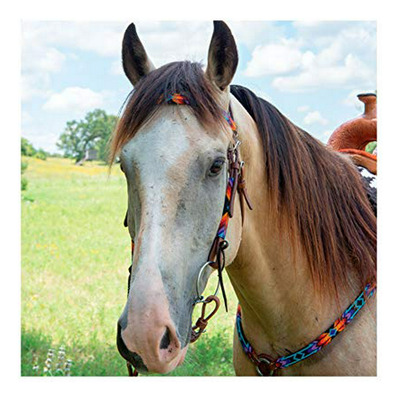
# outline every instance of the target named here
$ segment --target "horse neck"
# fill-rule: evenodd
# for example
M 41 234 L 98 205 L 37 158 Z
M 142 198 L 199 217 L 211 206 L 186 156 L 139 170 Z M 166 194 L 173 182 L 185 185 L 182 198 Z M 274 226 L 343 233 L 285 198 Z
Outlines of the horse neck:
M 242 239 L 235 261 L 226 269 L 242 308 L 242 317 L 244 328 L 249 340 L 257 350 L 274 355 L 281 355 L 288 349 L 293 351 L 315 338 L 340 315 L 341 311 L 352 301 L 353 293 L 342 293 L 338 301 L 328 298 L 321 301 L 320 295 L 315 292 L 308 263 L 302 253 L 293 254 L 293 247 L 288 235 L 278 229 L 278 219 L 269 208 L 267 184 L 265 177 L 265 166 L 262 143 L 254 123 L 240 104 L 233 102 L 233 113 L 238 124 L 241 143 L 241 153 L 246 165 L 246 178 L 249 194 L 255 210 L 246 213 L 245 220 L 242 230 Z

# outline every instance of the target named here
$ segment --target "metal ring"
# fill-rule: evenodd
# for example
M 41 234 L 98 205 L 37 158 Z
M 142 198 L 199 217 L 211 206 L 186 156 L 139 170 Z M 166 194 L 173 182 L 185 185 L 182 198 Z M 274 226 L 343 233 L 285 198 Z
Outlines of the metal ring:
M 259 376 L 266 376 L 261 371 L 259 367 L 259 364 L 263 362 L 264 362 L 269 365 L 271 365 L 271 361 L 268 359 L 264 357 L 258 357 L 259 363 L 257 366 L 256 364 L 256 370 Z M 273 375 L 273 370 L 271 370 L 267 376 L 271 376 Z
M 197 298 L 195 300 L 195 304 L 199 303 L 204 301 L 204 297 L 200 294 L 199 286 L 200 288 L 200 280 L 203 272 L 206 267 L 214 263 L 213 261 L 207 261 L 201 268 L 198 275 L 196 285 Z M 214 296 L 216 296 L 219 290 L 219 285 L 220 287 L 219 280 L 218 283 Z

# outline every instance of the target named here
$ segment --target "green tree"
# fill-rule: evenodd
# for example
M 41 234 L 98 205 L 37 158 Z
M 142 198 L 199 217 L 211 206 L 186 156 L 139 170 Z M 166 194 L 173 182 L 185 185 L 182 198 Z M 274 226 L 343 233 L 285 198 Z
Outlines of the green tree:
M 65 157 L 74 158 L 78 162 L 84 158 L 87 150 L 93 148 L 98 151 L 98 157 L 102 160 L 106 161 L 107 157 L 107 144 L 116 124 L 118 118 L 113 115 L 109 115 L 103 110 L 97 109 L 86 114 L 85 119 L 78 121 L 75 120 L 66 122 L 66 127 L 64 131 L 60 136 L 57 146 L 63 151 Z
M 39 148 L 39 151 L 38 149 L 34 156 L 35 157 L 42 160 L 46 160 L 47 158 L 47 154 L 48 156 L 47 152 L 46 152 L 41 148 Z
M 21 155 L 27 156 L 31 156 L 30 157 L 35 155 L 36 151 L 33 146 L 27 139 L 22 137 L 21 140 Z
M 42 148 L 36 149 L 34 147 L 26 138 L 21 137 L 21 155 L 25 156 L 34 157 L 44 160 L 46 160 L 48 156 L 48 153 L 44 150 Z

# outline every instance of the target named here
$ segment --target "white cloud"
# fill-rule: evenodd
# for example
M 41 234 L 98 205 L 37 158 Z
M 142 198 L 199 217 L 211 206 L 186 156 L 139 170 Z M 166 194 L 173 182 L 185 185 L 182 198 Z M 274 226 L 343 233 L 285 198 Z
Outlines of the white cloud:
M 261 43 L 267 43 L 272 40 L 278 37 L 282 37 L 284 34 L 284 29 L 272 21 L 226 21 L 231 30 L 234 37 L 238 44 L 242 44 L 247 47 L 250 51 L 254 48 Z
M 43 106 L 43 109 L 49 111 L 60 111 L 62 112 L 67 111 L 72 113 L 75 112 L 89 111 L 94 108 L 102 107 L 104 103 L 104 94 L 92 91 L 91 89 L 78 87 L 69 87 L 58 93 L 53 93 Z
M 120 51 L 124 23 L 102 23 L 96 22 L 90 23 L 84 22 L 48 21 L 44 22 L 34 21 L 24 21 L 22 25 L 22 99 L 25 103 L 35 97 L 47 98 L 50 94 L 54 74 L 61 72 L 68 57 L 75 60 L 79 57 L 73 52 L 77 50 L 86 51 L 91 51 L 104 56 L 116 56 Z
M 375 70 L 367 65 L 356 56 L 352 54 L 348 54 L 344 59 L 343 63 L 334 65 L 324 65 L 320 63 L 318 59 L 311 65 L 296 75 L 276 77 L 271 84 L 276 88 L 282 91 L 294 92 L 298 92 L 317 89 L 322 87 L 327 88 L 331 88 L 339 86 L 348 87 L 351 85 L 369 82 L 374 82 L 376 79 Z
M 331 23 L 324 21 L 293 22 L 293 25 L 298 31 L 294 38 L 280 38 L 279 42 L 262 44 L 256 47 L 248 64 L 245 72 L 247 76 L 256 77 L 271 75 L 277 75 L 272 81 L 272 86 L 281 91 L 292 92 L 314 91 L 323 88 L 362 86 L 374 86 L 376 79 L 376 25 L 368 22 L 339 22 Z
M 59 72 L 62 68 L 67 57 L 60 51 L 54 48 L 46 48 L 36 44 L 23 43 L 22 50 L 22 62 L 21 69 L 22 75 L 21 79 L 22 89 L 22 101 L 27 101 L 34 97 L 45 97 L 50 89 L 51 74 Z
M 302 112 L 302 113 L 307 111 L 311 108 L 307 105 L 303 105 L 305 106 L 299 106 L 297 109 L 298 112 Z
M 375 21 L 293 21 L 293 26 L 296 30 L 297 34 L 302 37 L 305 41 L 313 43 L 320 47 L 325 47 L 330 45 L 335 38 L 338 38 L 343 32 L 356 31 L 366 31 L 371 37 L 373 43 L 375 41 L 376 23 Z
M 322 116 L 319 111 L 311 111 L 307 113 L 303 121 L 305 125 L 312 125 L 316 124 L 323 125 L 327 125 L 329 121 Z
M 35 97 L 46 97 L 51 87 L 51 75 L 60 72 L 65 63 L 67 56 L 61 51 L 54 46 L 43 40 L 39 40 L 37 36 L 30 31 L 25 29 L 25 24 L 24 22 L 22 33 L 21 69 L 22 75 L 22 101 L 28 101 Z M 50 41 L 51 36 L 45 38 Z
M 56 72 L 60 71 L 67 57 L 61 52 L 55 48 L 49 48 L 41 47 L 36 45 L 30 46 L 24 45 L 22 49 L 22 72 L 29 72 L 39 70 L 43 72 Z
M 213 24 L 208 21 L 184 21 L 152 22 L 138 22 L 136 25 L 138 33 L 147 52 L 156 67 L 160 66 L 168 62 L 185 60 L 207 62 L 207 58 L 208 50 L 213 30 Z M 238 45 L 243 45 L 251 51 L 259 43 L 279 36 L 279 34 L 283 31 L 272 22 L 264 21 L 229 21 L 228 24 Z
M 30 100 L 34 97 L 46 98 L 49 94 L 50 82 L 50 76 L 46 73 L 38 73 L 34 74 L 31 73 L 27 74 L 23 74 L 21 78 L 21 99 L 23 103 Z
M 334 21 L 312 20 L 307 21 L 294 21 L 293 26 L 300 35 L 305 38 L 314 38 L 318 36 L 321 37 L 334 36 L 344 29 L 353 26 L 355 21 Z
M 21 125 L 23 126 L 27 124 L 32 122 L 33 120 L 33 119 L 30 113 L 24 110 L 22 110 L 21 113 Z
M 24 46 L 45 49 L 53 48 L 61 46 L 70 50 L 78 50 L 89 51 L 105 57 L 116 57 L 120 59 L 123 34 L 130 22 L 91 22 L 49 21 L 45 22 L 31 21 L 24 21 L 22 34 Z M 149 56 L 155 65 L 159 66 L 172 61 L 188 60 L 197 61 L 206 61 L 208 49 L 213 29 L 212 23 L 208 21 L 140 21 L 135 25 L 140 38 Z M 283 30 L 272 22 L 264 21 L 250 21 L 242 22 L 234 21 L 228 23 L 238 44 L 242 44 L 251 50 L 258 43 L 278 36 Z M 112 68 L 111 72 L 115 73 L 116 69 Z
M 284 74 L 292 71 L 296 69 L 301 65 L 302 53 L 297 48 L 293 48 L 291 44 L 270 44 L 262 46 L 257 46 L 252 53 L 252 58 L 249 62 L 245 71 L 245 75 L 252 77 L 256 77 L 275 74 Z
M 92 52 L 104 57 L 111 57 L 120 59 L 123 34 L 130 22 L 69 22 L 65 21 L 51 22 L 31 22 L 23 23 L 23 42 L 44 48 L 60 46 L 68 49 Z M 167 62 L 185 59 L 206 59 L 207 51 L 212 32 L 212 24 L 208 22 L 196 21 L 163 22 L 155 21 L 143 21 L 136 24 L 138 34 L 145 47 L 148 54 L 157 67 Z
M 129 24 L 122 22 L 82 22 L 60 21 L 24 21 L 23 26 L 22 35 L 24 43 L 44 48 L 61 46 L 66 48 L 91 51 L 103 56 L 115 56 L 120 54 L 123 29 Z

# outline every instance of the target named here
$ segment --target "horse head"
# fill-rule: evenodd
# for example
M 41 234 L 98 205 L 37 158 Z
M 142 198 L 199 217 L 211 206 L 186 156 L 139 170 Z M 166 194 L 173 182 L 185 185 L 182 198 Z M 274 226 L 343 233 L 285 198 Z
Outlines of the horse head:
M 118 322 L 117 344 L 121 355 L 140 371 L 167 373 L 183 362 L 190 341 L 192 313 L 198 290 L 203 291 L 213 268 L 205 268 L 198 281 L 199 272 L 207 260 L 221 220 L 228 177 L 227 150 L 232 144 L 232 130 L 224 118 L 229 107 L 229 85 L 237 68 L 238 58 L 235 40 L 224 22 L 215 22 L 208 55 L 208 63 L 205 73 L 199 64 L 184 62 L 171 63 L 156 69 L 148 57 L 132 23 L 124 34 L 122 50 L 123 67 L 126 75 L 134 87 L 114 136 L 112 145 L 113 157 L 118 153 L 127 182 L 128 200 L 127 223 L 131 237 L 135 244 L 128 298 Z M 230 245 L 226 255 L 226 265 L 233 260 L 239 248 L 241 232 L 241 219 L 239 211 L 230 223 L 229 238 Z M 182 106 L 173 96 L 177 94 L 183 96 Z

